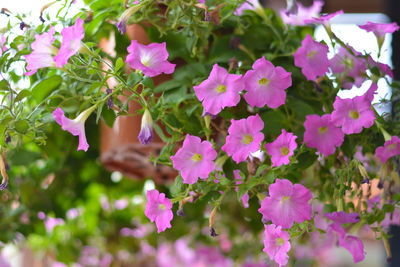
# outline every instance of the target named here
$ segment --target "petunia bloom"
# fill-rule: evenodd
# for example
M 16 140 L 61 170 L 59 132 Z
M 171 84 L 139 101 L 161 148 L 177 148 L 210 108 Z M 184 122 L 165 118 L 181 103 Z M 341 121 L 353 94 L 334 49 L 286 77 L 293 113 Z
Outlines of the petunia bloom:
M 193 87 L 197 97 L 202 102 L 204 109 L 205 114 L 217 115 L 223 108 L 228 107 L 236 106 L 240 101 L 240 97 L 239 93 L 243 88 L 242 75 L 229 74 L 226 69 L 215 64 L 208 78 L 199 85 Z
M 380 160 L 384 163 L 390 158 L 394 156 L 400 155 L 400 138 L 397 136 L 392 136 L 391 140 L 386 141 L 383 146 L 378 147 L 375 152 L 375 155 L 380 158 Z
M 384 24 L 380 23 L 367 22 L 367 24 L 363 25 L 359 25 L 360 28 L 365 30 L 368 32 L 373 32 L 377 39 L 378 45 L 380 50 L 383 44 L 386 32 L 387 33 L 392 33 L 400 29 L 396 22 Z
M 256 115 L 250 116 L 246 119 L 236 120 L 231 119 L 231 124 L 228 130 L 229 135 L 226 138 L 226 143 L 220 148 L 224 151 L 230 156 L 232 156 L 233 160 L 237 163 L 241 162 L 246 160 L 250 154 L 259 150 L 261 141 L 264 139 L 264 135 L 261 131 L 264 127 L 264 123 L 257 113 Z
M 346 48 L 340 47 L 338 52 L 329 62 L 332 73 L 336 75 L 340 79 L 342 88 L 345 89 L 351 89 L 355 85 L 356 87 L 360 87 L 366 79 L 366 75 L 365 72 L 367 68 L 366 65 L 366 61 L 359 52 L 350 47 L 353 51 L 354 55 L 349 52 Z
M 258 8 L 261 8 L 261 6 L 258 0 L 248 0 L 245 2 L 239 7 L 235 10 L 234 14 L 238 16 L 241 16 L 244 10 L 254 10 Z
M 344 134 L 339 128 L 335 126 L 331 119 L 331 114 L 326 114 L 321 117 L 317 115 L 313 114 L 314 115 L 307 115 L 304 125 L 305 129 L 304 137 L 304 141 L 308 147 L 315 148 L 321 153 L 325 156 L 332 155 L 335 151 L 335 147 L 340 147 L 344 140 Z
M 87 142 L 85 132 L 85 127 L 84 125 L 86 120 L 90 115 L 96 107 L 96 105 L 93 106 L 85 110 L 76 117 L 76 119 L 72 120 L 66 118 L 62 109 L 58 108 L 53 112 L 53 116 L 56 121 L 60 126 L 61 124 L 62 129 L 67 131 L 71 133 L 71 134 L 75 136 L 79 136 L 79 145 L 77 151 L 82 150 L 87 151 L 88 147 L 89 149 L 89 145 Z
M 306 20 L 305 23 L 312 23 L 321 24 L 325 26 L 330 28 L 330 20 L 335 17 L 344 13 L 343 10 L 339 10 L 339 11 L 329 14 L 323 15 L 317 18 L 313 18 L 309 20 Z
M 295 14 L 289 13 L 285 10 L 281 10 L 280 14 L 282 19 L 284 23 L 292 25 L 295 25 L 302 26 L 306 25 L 306 21 L 318 16 L 321 11 L 322 7 L 325 3 L 322 1 L 315 0 L 311 6 L 307 7 L 298 2 L 296 2 L 297 6 L 297 13 Z
M 334 109 L 331 116 L 332 121 L 336 126 L 340 126 L 343 132 L 346 134 L 360 133 L 363 128 L 370 128 L 374 124 L 375 116 L 374 112 L 371 108 L 371 103 L 367 97 L 363 96 L 357 96 L 351 99 L 341 99 L 340 97 L 336 97 L 336 99 L 333 105 Z
M 53 26 L 50 26 L 49 32 L 42 33 L 35 36 L 35 40 L 31 46 L 33 50 L 31 54 L 25 56 L 27 64 L 26 68 L 30 70 L 24 74 L 30 76 L 37 72 L 38 69 L 48 67 L 54 67 L 56 64 L 54 60 L 53 61 L 53 56 L 57 54 L 58 49 L 51 44 L 55 41 L 54 33 L 55 35 L 55 30 Z
M 264 219 L 273 221 L 271 223 L 281 226 L 285 229 L 292 227 L 293 222 L 301 223 L 311 219 L 311 214 L 312 208 L 310 202 L 312 195 L 310 191 L 307 188 L 300 184 L 292 184 L 288 179 L 276 179 L 275 183 L 269 186 L 269 196 L 264 199 L 259 210 L 258 211 L 262 214 Z
M 350 235 L 347 235 L 343 236 L 339 236 L 338 239 L 338 245 L 346 249 L 352 254 L 354 263 L 361 262 L 365 257 L 364 248 L 363 244 L 361 240 L 355 236 Z
M 269 257 L 277 263 L 278 263 L 279 267 L 286 265 L 289 257 L 287 253 L 292 248 L 289 241 L 290 237 L 289 233 L 283 230 L 281 226 L 277 226 L 273 224 L 265 225 L 265 232 L 264 247 L 263 251 L 267 253 Z
M 0 40 L 0 56 L 2 56 L 2 55 L 8 48 L 5 46 L 6 40 L 5 36 L 0 34 L 1 35 Z
M 179 149 L 175 155 L 170 157 L 173 163 L 173 167 L 178 170 L 181 171 L 181 175 L 184 183 L 189 184 L 194 184 L 198 178 L 204 179 L 208 178 L 209 174 L 215 169 L 215 165 L 213 161 L 217 156 L 217 152 L 213 148 L 211 143 L 207 141 L 202 142 L 200 138 L 196 136 L 193 136 L 188 134 L 184 140 L 182 148 Z
M 290 72 L 286 72 L 282 67 L 276 67 L 269 61 L 264 58 L 266 57 L 262 57 L 255 61 L 252 67 L 253 69 L 246 72 L 243 79 L 247 91 L 244 97 L 247 103 L 248 103 L 253 107 L 262 107 L 266 105 L 271 108 L 277 108 L 285 103 L 286 95 L 285 90 L 292 85 L 291 74 Z
M 168 62 L 168 53 L 165 42 L 161 43 L 152 43 L 148 45 L 139 44 L 136 40 L 132 40 L 131 45 L 127 47 L 128 55 L 125 61 L 134 69 L 140 70 L 147 76 L 152 77 L 160 75 L 161 73 L 170 74 L 174 72 L 176 65 Z
M 75 25 L 65 28 L 61 32 L 62 37 L 63 37 L 60 49 L 54 59 L 56 63 L 56 67 L 62 68 L 67 63 L 69 58 L 75 54 L 82 48 L 81 41 L 84 37 L 84 33 L 83 22 L 79 17 L 76 21 Z
M 145 215 L 149 218 L 151 222 L 155 222 L 157 227 L 158 233 L 165 231 L 168 228 L 172 228 L 170 223 L 173 218 L 172 203 L 170 199 L 166 198 L 164 193 L 160 193 L 156 189 L 152 190 L 147 190 L 147 203 L 145 211 Z
M 302 42 L 301 46 L 294 55 L 294 62 L 296 66 L 301 68 L 302 72 L 308 80 L 314 81 L 317 76 L 324 76 L 326 72 L 328 72 L 329 63 L 327 55 L 328 51 L 328 46 L 318 42 L 314 41 L 312 37 L 308 33 L 305 38 Z
M 281 134 L 274 142 L 265 144 L 268 153 L 271 157 L 272 167 L 278 167 L 282 165 L 286 165 L 290 163 L 289 157 L 293 155 L 294 151 L 297 147 L 296 138 L 298 137 L 293 134 L 286 132 L 283 128 Z
M 142 145 L 146 145 L 150 144 L 153 139 L 153 121 L 150 113 L 148 109 L 147 110 L 146 108 L 141 121 L 141 129 L 138 138 L 140 142 Z
M 338 211 L 340 212 L 325 213 L 324 216 L 329 219 L 335 222 L 336 223 L 342 224 L 347 223 L 358 223 L 360 220 L 359 214 L 357 213 L 347 213 L 344 211 Z

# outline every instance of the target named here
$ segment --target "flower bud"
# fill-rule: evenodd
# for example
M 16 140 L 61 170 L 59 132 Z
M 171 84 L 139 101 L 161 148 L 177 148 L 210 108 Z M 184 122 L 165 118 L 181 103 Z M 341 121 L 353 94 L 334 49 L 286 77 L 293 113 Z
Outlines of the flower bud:
M 140 142 L 142 145 L 146 145 L 150 144 L 153 139 L 153 123 L 151 115 L 148 109 L 145 109 L 145 111 L 142 118 L 141 125 L 141 129 L 138 138 Z
M 123 12 L 120 18 L 120 19 L 116 25 L 116 26 L 121 34 L 125 34 L 126 30 L 126 25 L 128 21 L 131 16 L 132 15 L 140 9 L 141 5 L 140 4 L 136 4 L 134 5 Z

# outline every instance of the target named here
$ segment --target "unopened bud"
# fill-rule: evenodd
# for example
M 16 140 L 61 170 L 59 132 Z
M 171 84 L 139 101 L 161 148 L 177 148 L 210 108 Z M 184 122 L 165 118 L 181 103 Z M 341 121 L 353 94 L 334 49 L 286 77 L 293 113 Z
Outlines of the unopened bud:
M 146 145 L 150 144 L 153 139 L 153 123 L 151 115 L 148 109 L 146 108 L 142 118 L 141 125 L 141 129 L 138 138 L 140 142 L 142 145 Z

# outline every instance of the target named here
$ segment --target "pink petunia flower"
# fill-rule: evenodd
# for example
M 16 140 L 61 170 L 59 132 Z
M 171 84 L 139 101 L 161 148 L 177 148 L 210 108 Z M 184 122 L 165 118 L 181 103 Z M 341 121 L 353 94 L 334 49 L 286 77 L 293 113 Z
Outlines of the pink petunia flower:
M 339 10 L 339 11 L 329 14 L 323 15 L 317 18 L 313 18 L 309 20 L 307 20 L 304 22 L 308 24 L 311 23 L 321 24 L 327 27 L 330 27 L 330 20 L 335 17 L 344 13 L 343 10 Z
M 248 103 L 252 106 L 262 107 L 266 105 L 271 108 L 277 108 L 285 103 L 286 95 L 285 89 L 286 89 L 292 85 L 291 73 L 286 71 L 281 67 L 276 67 L 269 61 L 264 58 L 266 57 L 262 57 L 255 61 L 252 67 L 253 69 L 246 72 L 243 79 L 247 91 L 244 97 L 247 103 Z
M 289 233 L 283 230 L 281 226 L 277 226 L 273 224 L 265 225 L 265 232 L 264 247 L 263 251 L 267 253 L 270 258 L 280 265 L 279 267 L 286 265 L 288 261 L 289 256 L 287 254 L 290 249 L 291 249 L 291 245 L 289 241 L 290 237 Z
M 90 115 L 96 107 L 96 105 L 93 106 L 85 110 L 81 113 L 73 120 L 66 118 L 62 109 L 58 108 L 53 112 L 53 116 L 57 123 L 61 126 L 63 130 L 65 130 L 69 132 L 73 135 L 75 136 L 79 136 L 79 145 L 77 151 L 82 150 L 87 151 L 88 147 L 89 149 L 89 145 L 87 142 L 85 132 L 85 127 L 84 125 L 86 120 Z
M 276 179 L 275 183 L 269 186 L 269 197 L 264 198 L 261 207 L 258 211 L 262 214 L 264 219 L 271 220 L 273 224 L 281 226 L 285 229 L 292 227 L 293 222 L 301 223 L 311 219 L 311 212 L 312 210 L 310 202 L 312 195 L 310 191 L 307 188 L 300 184 L 292 184 L 288 179 Z
M 151 222 L 155 222 L 157 227 L 158 233 L 162 232 L 168 228 L 172 228 L 170 223 L 173 218 L 172 203 L 170 199 L 166 198 L 164 193 L 160 193 L 155 189 L 153 190 L 147 190 L 147 200 L 148 200 L 145 211 L 145 215 L 149 218 Z
M 370 55 L 368 55 L 367 60 L 370 65 L 371 66 L 373 67 L 374 66 L 378 68 L 382 76 L 386 76 L 387 75 L 393 79 L 394 79 L 394 75 L 392 71 L 390 66 L 386 64 L 375 61 Z
M 375 116 L 374 112 L 371 108 L 371 103 L 368 97 L 362 96 L 357 96 L 352 99 L 341 99 L 340 97 L 336 97 L 336 99 L 333 105 L 335 110 L 332 112 L 331 119 L 335 126 L 341 127 L 342 131 L 346 134 L 360 133 L 363 128 L 370 128 L 374 124 Z
M 383 38 L 384 38 L 386 33 L 392 33 L 400 29 L 396 22 L 384 24 L 378 23 L 368 22 L 364 25 L 358 25 L 360 28 L 365 30 L 368 32 L 373 32 L 378 39 Z
M 248 204 L 249 199 L 249 195 L 247 191 L 242 197 L 241 200 L 244 207 L 247 208 L 249 207 L 249 202 Z M 233 172 L 234 176 L 237 181 L 235 182 L 237 186 L 238 185 L 242 184 L 243 182 L 239 180 L 243 179 L 240 175 L 239 170 L 233 170 Z M 238 191 L 238 187 L 235 187 L 235 191 L 237 192 Z
M 235 10 L 234 15 L 241 16 L 244 10 L 256 10 L 257 8 L 261 8 L 261 6 L 258 0 L 248 0 L 245 2 L 239 7 Z
M 210 173 L 215 170 L 215 165 L 213 161 L 217 156 L 217 152 L 213 148 L 211 143 L 207 141 L 202 142 L 200 138 L 196 136 L 193 136 L 188 134 L 184 140 L 182 148 L 179 149 L 175 155 L 170 157 L 173 163 L 173 167 L 178 170 L 181 171 L 181 175 L 184 183 L 189 184 L 194 184 L 198 178 L 207 179 Z
M 37 72 L 38 69 L 48 67 L 52 67 L 56 66 L 56 64 L 52 57 L 58 53 L 58 49 L 51 44 L 55 41 L 54 33 L 55 35 L 55 30 L 53 26 L 50 26 L 50 31 L 44 33 L 35 35 L 35 40 L 31 46 L 33 50 L 31 54 L 25 56 L 27 64 L 26 68 L 30 70 L 24 74 L 30 76 Z
M 324 216 L 329 219 L 339 224 L 350 223 L 358 223 L 360 220 L 359 214 L 357 213 L 347 213 L 344 211 L 338 211 L 340 212 L 325 213 Z
M 346 249 L 352 254 L 354 263 L 361 262 L 365 257 L 364 248 L 363 244 L 361 240 L 355 236 L 350 235 L 340 236 L 339 234 L 338 239 L 338 245 Z
M 383 146 L 378 147 L 375 152 L 375 155 L 380 158 L 380 160 L 384 163 L 390 158 L 394 156 L 400 155 L 400 138 L 397 136 L 392 136 L 391 140 L 386 141 Z
M 0 40 L 0 55 L 1 57 L 3 53 L 8 49 L 5 45 L 6 41 L 6 37 L 5 36 L 0 34 L 1 35 Z
M 228 130 L 229 135 L 226 138 L 226 143 L 220 148 L 224 151 L 230 156 L 232 156 L 233 160 L 237 163 L 245 161 L 250 154 L 259 150 L 261 141 L 264 139 L 264 135 L 261 131 L 264 127 L 264 123 L 257 113 L 255 116 L 250 116 L 246 119 L 236 120 L 231 119 L 231 125 Z
M 265 144 L 268 153 L 271 157 L 272 167 L 278 167 L 282 165 L 286 165 L 290 163 L 289 157 L 294 155 L 294 150 L 298 147 L 296 142 L 297 136 L 291 133 L 287 133 L 283 128 L 281 134 L 274 142 Z
M 321 11 L 322 7 L 324 4 L 324 2 L 315 0 L 311 6 L 307 7 L 298 2 L 296 2 L 297 6 L 297 14 L 288 13 L 286 10 L 281 10 L 280 14 L 283 21 L 286 24 L 302 26 L 306 25 L 306 21 L 318 16 Z
M 308 80 L 315 80 L 317 76 L 323 76 L 329 71 L 328 67 L 329 63 L 327 55 L 328 51 L 328 46 L 318 42 L 314 41 L 312 37 L 308 33 L 305 38 L 302 42 L 302 46 L 298 49 L 294 55 L 294 62 L 296 66 L 301 68 L 303 73 Z
M 54 58 L 57 67 L 61 68 L 67 63 L 69 58 L 75 54 L 82 48 L 81 41 L 84 37 L 84 33 L 83 22 L 79 17 L 76 21 L 75 25 L 65 28 L 61 32 L 62 37 L 63 37 L 60 49 L 58 53 Z
M 215 64 L 208 78 L 199 85 L 193 87 L 197 97 L 202 103 L 206 114 L 217 115 L 223 108 L 228 107 L 236 106 L 240 101 L 240 97 L 239 93 L 243 88 L 243 83 L 241 75 L 229 74 L 226 69 Z
M 176 65 L 171 63 L 167 60 L 169 55 L 166 46 L 166 42 L 160 43 L 152 43 L 148 45 L 139 44 L 136 40 L 132 40 L 131 45 L 127 47 L 128 55 L 126 61 L 130 66 L 131 68 L 140 70 L 147 76 L 152 77 L 160 75 L 161 73 L 170 74 L 174 72 Z
M 321 117 L 317 115 L 313 114 L 314 115 L 307 115 L 304 125 L 305 129 L 304 137 L 304 141 L 308 147 L 315 148 L 321 153 L 325 156 L 332 155 L 335 151 L 335 147 L 340 147 L 344 140 L 344 134 L 339 128 L 335 126 L 331 119 L 331 114 L 326 114 Z
M 343 89 L 350 89 L 354 86 L 359 87 L 362 85 L 366 78 L 365 72 L 367 68 L 365 59 L 361 57 L 361 53 L 358 52 L 351 48 L 356 57 L 351 54 L 346 48 L 340 47 L 338 52 L 329 62 L 332 73 L 339 77 Z

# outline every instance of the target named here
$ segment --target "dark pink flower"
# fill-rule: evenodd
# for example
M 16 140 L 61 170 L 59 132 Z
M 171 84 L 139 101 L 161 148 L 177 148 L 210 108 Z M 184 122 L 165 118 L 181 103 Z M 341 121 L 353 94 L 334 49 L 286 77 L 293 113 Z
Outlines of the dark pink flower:
M 85 127 L 84 125 L 86 120 L 96 107 L 97 106 L 92 106 L 81 113 L 73 120 L 66 118 L 62 109 L 58 108 L 53 112 L 53 116 L 56 121 L 60 126 L 61 124 L 62 129 L 67 131 L 71 133 L 71 134 L 75 136 L 79 136 L 79 145 L 77 151 L 82 150 L 87 151 L 88 147 L 89 149 L 89 145 L 87 142 L 85 134 Z
M 151 222 L 155 222 L 157 227 L 158 233 L 162 232 L 168 228 L 172 228 L 170 223 L 173 218 L 172 203 L 170 199 L 166 198 L 164 193 L 160 193 L 155 189 L 153 190 L 147 190 L 147 199 L 148 201 L 146 206 L 145 215 L 149 218 Z
M 126 49 L 129 53 L 125 61 L 134 69 L 140 70 L 147 76 L 152 77 L 157 76 L 163 73 L 168 74 L 173 73 L 176 65 L 171 63 L 167 60 L 169 55 L 166 46 L 166 42 L 160 43 L 152 43 L 148 45 L 139 44 L 136 40 L 132 40 L 131 45 Z
M 255 116 L 250 116 L 246 119 L 236 120 L 231 120 L 231 125 L 228 130 L 229 135 L 226 138 L 226 143 L 220 148 L 224 151 L 230 156 L 232 156 L 233 160 L 237 163 L 245 161 L 250 154 L 259 150 L 261 141 L 264 139 L 264 135 L 261 131 L 264 127 L 264 123 L 257 113 Z
M 298 137 L 293 134 L 287 132 L 282 128 L 282 133 L 274 142 L 265 144 L 268 153 L 271 157 L 272 167 L 278 167 L 282 165 L 286 165 L 290 163 L 289 157 L 294 155 L 294 151 L 297 147 L 296 138 Z
M 292 227 L 293 222 L 301 223 L 311 219 L 311 212 L 312 210 L 310 202 L 312 195 L 310 191 L 307 188 L 300 184 L 292 184 L 288 179 L 276 179 L 275 183 L 269 186 L 269 197 L 264 198 L 261 207 L 258 211 L 262 214 L 264 219 L 271 220 L 273 224 L 281 226 L 285 229 Z
M 81 41 L 84 37 L 84 33 L 83 22 L 79 17 L 76 21 L 75 25 L 65 28 L 61 32 L 62 37 L 63 37 L 60 49 L 58 53 L 54 58 L 57 67 L 61 68 L 67 63 L 69 58 L 75 54 L 82 48 Z
M 363 244 L 361 240 L 355 236 L 350 235 L 340 236 L 339 234 L 338 239 L 338 245 L 346 249 L 352 254 L 354 263 L 355 263 L 359 262 L 363 260 L 365 256 L 364 248 Z
M 342 224 L 347 223 L 358 223 L 360 220 L 359 214 L 357 213 L 347 213 L 343 211 L 338 211 L 340 212 L 324 213 L 325 217 L 335 222 L 336 223 Z
M 228 107 L 236 106 L 240 101 L 240 97 L 239 93 L 243 88 L 243 83 L 241 75 L 229 74 L 226 69 L 215 64 L 208 78 L 199 85 L 193 87 L 197 97 L 202 103 L 206 114 L 217 115 L 223 108 Z
M 313 18 L 309 20 L 306 20 L 305 23 L 312 23 L 321 24 L 325 26 L 329 26 L 330 22 L 330 20 L 334 17 L 338 15 L 340 15 L 344 13 L 343 10 L 339 10 L 339 11 L 329 14 L 323 15 L 317 18 Z
M 380 160 L 384 163 L 390 158 L 397 155 L 400 155 L 400 138 L 396 136 L 392 136 L 391 140 L 386 141 L 383 146 L 378 147 L 375 152 L 375 155 L 380 158 Z
M 371 86 L 370 87 L 364 95 L 363 94 L 364 99 L 370 103 L 372 103 L 373 100 L 376 92 L 378 88 L 376 83 L 372 82 Z
M 344 140 L 344 135 L 342 131 L 332 122 L 330 114 L 326 114 L 321 117 L 317 115 L 313 114 L 314 115 L 307 115 L 304 125 L 305 129 L 304 137 L 304 141 L 308 147 L 315 148 L 321 153 L 325 156 L 331 155 L 335 152 L 335 148 L 341 146 Z
M 336 99 L 333 105 L 334 109 L 331 116 L 332 121 L 336 126 L 340 126 L 343 132 L 346 134 L 360 133 L 363 128 L 370 128 L 374 124 L 375 116 L 374 112 L 371 108 L 371 103 L 367 97 L 361 96 L 357 96 L 352 99 L 341 99 L 340 97 L 336 97 Z
M 308 33 L 305 38 L 302 42 L 302 46 L 298 49 L 294 55 L 294 62 L 296 66 L 301 68 L 303 73 L 308 80 L 315 80 L 317 76 L 324 76 L 329 70 L 329 63 L 327 55 L 328 51 L 328 46 L 318 42 L 314 41 L 312 37 Z
M 50 26 L 50 31 L 44 33 L 35 35 L 35 40 L 31 46 L 32 50 L 33 50 L 31 54 L 25 56 L 27 64 L 26 68 L 30 71 L 25 73 L 25 75 L 32 75 L 37 72 L 38 69 L 48 67 L 52 67 L 56 66 L 56 64 L 52 57 L 58 53 L 58 49 L 51 44 L 55 41 L 54 33 L 55 35 L 55 30 L 53 26 Z
M 296 2 L 298 8 L 297 9 L 297 13 L 295 14 L 290 13 L 285 10 L 281 10 L 280 14 L 282 19 L 286 24 L 295 25 L 301 26 L 306 25 L 306 20 L 310 20 L 313 18 L 318 16 L 321 11 L 322 7 L 325 3 L 322 1 L 315 0 L 312 5 L 308 7 L 304 6 L 299 2 Z
M 175 155 L 170 157 L 173 163 L 173 167 L 181 172 L 184 183 L 190 184 L 194 184 L 198 178 L 207 179 L 210 173 L 215 170 L 215 165 L 213 161 L 217 156 L 217 152 L 213 148 L 211 143 L 207 141 L 202 142 L 200 138 L 196 136 L 193 136 L 188 134 L 184 140 L 182 148 L 179 149 Z
M 365 30 L 368 32 L 373 32 L 379 40 L 379 38 L 384 38 L 385 34 L 388 33 L 392 33 L 400 29 L 396 22 L 385 24 L 369 22 L 366 23 L 368 24 L 363 25 L 359 25 L 360 28 Z
M 290 237 L 289 233 L 283 230 L 281 226 L 277 226 L 273 224 L 269 225 L 265 225 L 265 232 L 264 247 L 263 251 L 267 253 L 269 257 L 277 263 L 280 267 L 286 265 L 289 257 L 287 253 L 291 249 L 291 245 L 289 241 Z
M 351 89 L 355 85 L 356 87 L 360 87 L 366 79 L 366 75 L 365 72 L 367 68 L 365 59 L 361 57 L 361 54 L 350 47 L 356 56 L 353 56 L 345 47 L 340 47 L 338 52 L 329 62 L 333 74 L 335 74 L 341 80 L 341 84 L 344 89 Z
M 266 105 L 271 108 L 277 108 L 285 103 L 286 95 L 285 90 L 292 85 L 291 74 L 290 72 L 286 72 L 282 67 L 276 67 L 269 61 L 264 58 L 266 57 L 262 57 L 255 61 L 252 67 L 253 69 L 246 72 L 243 79 L 247 91 L 244 97 L 247 103 L 248 103 L 253 107 L 262 107 Z

